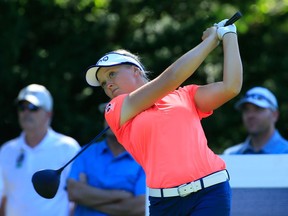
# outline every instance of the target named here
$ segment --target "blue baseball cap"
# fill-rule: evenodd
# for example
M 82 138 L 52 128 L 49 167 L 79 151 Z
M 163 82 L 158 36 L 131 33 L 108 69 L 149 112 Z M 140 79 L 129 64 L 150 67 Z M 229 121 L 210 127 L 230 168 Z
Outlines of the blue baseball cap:
M 262 87 L 254 87 L 246 92 L 245 96 L 241 99 L 235 104 L 235 108 L 240 111 L 244 103 L 250 103 L 255 105 L 259 107 L 266 108 L 273 110 L 277 110 L 278 108 L 278 104 L 277 100 L 275 96 L 271 91 L 266 88 Z

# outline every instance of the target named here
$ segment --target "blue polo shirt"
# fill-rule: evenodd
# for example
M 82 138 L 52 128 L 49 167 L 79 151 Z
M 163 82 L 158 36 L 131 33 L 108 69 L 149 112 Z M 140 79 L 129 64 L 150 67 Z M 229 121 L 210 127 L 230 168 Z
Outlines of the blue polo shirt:
M 143 170 L 140 165 L 136 162 L 128 152 L 124 152 L 116 157 L 115 158 L 111 151 L 107 145 L 106 140 L 101 141 L 92 145 L 87 149 L 73 162 L 70 173 L 69 177 L 79 181 L 79 173 L 85 173 L 88 180 L 87 184 L 98 188 L 105 189 L 112 189 L 125 190 L 135 195 L 145 195 L 146 189 L 145 179 L 145 175 Z M 74 216 L 104 216 L 107 215 L 95 210 L 82 205 L 77 205 Z
M 288 152 L 288 141 L 283 138 L 278 131 L 276 129 L 273 135 L 263 147 L 259 152 L 255 152 L 252 146 L 251 145 L 251 138 L 249 137 L 242 143 L 232 147 L 228 148 L 224 151 L 224 154 L 287 154 Z

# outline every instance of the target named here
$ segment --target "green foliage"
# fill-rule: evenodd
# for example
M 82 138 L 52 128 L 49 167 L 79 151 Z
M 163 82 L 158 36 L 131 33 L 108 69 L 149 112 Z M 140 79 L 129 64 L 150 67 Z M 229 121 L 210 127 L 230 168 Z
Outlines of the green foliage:
M 140 55 L 144 64 L 148 70 L 152 71 L 151 78 L 155 77 L 181 55 L 193 47 L 201 41 L 202 32 L 214 23 L 230 16 L 240 9 L 244 16 L 237 24 L 242 57 L 244 66 L 244 84 L 242 94 L 249 88 L 256 85 L 261 85 L 271 88 L 279 98 L 281 117 L 278 123 L 278 127 L 281 133 L 287 137 L 287 88 L 288 55 L 285 47 L 287 38 L 288 12 L 288 1 L 265 0 L 251 1 L 208 1 L 198 0 L 192 1 L 174 0 L 161 2 L 152 0 L 49 0 L 10 0 L 1 0 L 0 5 L 0 28 L 1 32 L 0 49 L 0 64 L 2 97 L 0 98 L 1 110 L 1 143 L 18 135 L 20 131 L 18 124 L 14 101 L 20 89 L 31 83 L 37 83 L 45 85 L 51 92 L 55 100 L 54 117 L 52 126 L 56 130 L 76 138 L 81 144 L 85 144 L 97 134 L 102 128 L 103 115 L 98 111 L 98 105 L 109 100 L 100 89 L 92 88 L 86 84 L 84 76 L 86 68 L 95 62 L 102 55 L 108 51 L 119 48 L 125 48 Z M 214 115 L 203 121 L 209 144 L 214 151 L 220 154 L 223 149 L 243 140 L 246 135 L 241 123 L 240 114 L 234 110 L 233 105 L 241 95 L 215 111 Z M 192 83 L 203 84 L 220 79 L 222 67 L 221 51 L 220 47 L 211 54 L 195 74 L 184 83 Z

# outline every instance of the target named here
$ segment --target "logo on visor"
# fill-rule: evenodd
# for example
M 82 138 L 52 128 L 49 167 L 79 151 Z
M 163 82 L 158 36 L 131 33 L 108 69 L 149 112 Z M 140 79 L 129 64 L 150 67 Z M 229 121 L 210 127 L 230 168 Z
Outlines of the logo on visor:
M 109 57 L 108 56 L 104 56 L 104 57 L 100 59 L 97 63 L 98 64 L 99 63 L 108 61 Z

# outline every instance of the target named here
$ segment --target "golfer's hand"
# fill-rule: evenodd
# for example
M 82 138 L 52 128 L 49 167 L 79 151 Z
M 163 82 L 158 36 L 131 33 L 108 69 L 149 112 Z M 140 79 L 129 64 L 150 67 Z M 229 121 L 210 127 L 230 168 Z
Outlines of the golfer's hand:
M 204 40 L 210 37 L 215 38 L 217 38 L 217 28 L 213 26 L 213 27 L 208 28 L 203 32 L 202 36 L 202 40 Z
M 229 19 L 225 19 L 219 22 L 220 23 L 215 23 L 214 26 L 218 28 L 223 27 L 224 27 L 224 26 L 228 20 Z
M 235 24 L 230 24 L 232 25 L 226 26 L 224 28 L 224 26 L 228 20 L 229 19 L 225 19 L 220 22 L 216 24 L 213 25 L 216 27 L 217 27 L 217 31 L 218 39 L 221 41 L 223 39 L 224 35 L 228 33 L 232 33 L 237 34 L 237 30 Z

